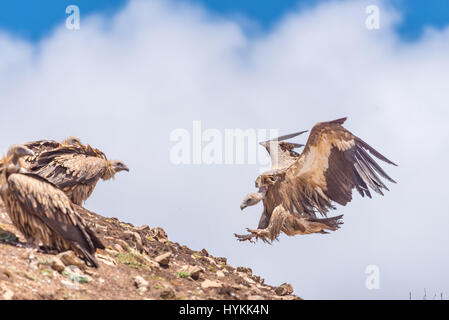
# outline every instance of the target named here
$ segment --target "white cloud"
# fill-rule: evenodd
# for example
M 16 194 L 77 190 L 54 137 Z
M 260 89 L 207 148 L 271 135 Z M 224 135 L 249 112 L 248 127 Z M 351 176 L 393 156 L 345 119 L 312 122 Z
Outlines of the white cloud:
M 268 33 L 249 36 L 238 22 L 212 15 L 198 7 L 168 1 L 133 1 L 116 16 L 81 16 L 81 31 L 69 31 L 62 25 L 37 44 L 23 42 L 4 32 L 0 33 L 0 57 L 1 151 L 6 152 L 9 144 L 41 138 L 61 139 L 70 135 L 78 135 L 85 141 L 104 150 L 110 157 L 123 159 L 131 168 L 130 174 L 120 174 L 114 182 L 100 184 L 86 206 L 104 215 L 113 216 L 138 224 L 160 225 L 166 229 L 171 239 L 198 249 L 205 247 L 214 255 L 227 256 L 232 264 L 250 266 L 270 283 L 291 282 L 298 294 L 306 298 L 407 298 L 409 293 L 449 291 L 447 243 L 449 218 L 445 204 L 448 122 L 449 28 L 441 31 L 430 30 L 417 43 L 402 43 L 392 29 L 401 16 L 386 5 L 381 5 L 381 30 L 374 31 L 365 29 L 365 1 L 336 1 L 287 15 Z M 386 196 L 368 200 L 357 197 L 348 207 L 339 207 L 338 213 L 345 213 L 345 226 L 331 235 L 284 237 L 272 246 L 237 243 L 232 234 L 257 225 L 261 207 L 251 208 L 243 215 L 239 209 L 240 201 L 253 187 L 258 170 L 257 166 L 174 166 L 169 163 L 169 133 L 176 128 L 190 129 L 194 120 L 201 120 L 204 128 L 278 128 L 282 134 L 309 128 L 316 122 L 333 119 L 349 115 L 347 127 L 401 166 L 385 168 L 398 182 Z M 377 265 L 380 269 L 380 291 L 365 289 L 366 265 Z

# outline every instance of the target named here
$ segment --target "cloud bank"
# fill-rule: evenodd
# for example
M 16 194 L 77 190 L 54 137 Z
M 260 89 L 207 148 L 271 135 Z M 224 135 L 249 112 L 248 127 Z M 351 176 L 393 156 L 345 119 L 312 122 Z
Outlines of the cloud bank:
M 449 92 L 449 28 L 439 31 L 429 29 L 418 43 L 402 43 L 393 30 L 401 15 L 384 3 L 380 3 L 381 24 L 379 30 L 365 29 L 365 7 L 373 2 L 353 1 L 328 2 L 315 7 L 289 13 L 266 33 L 249 34 L 238 20 L 212 15 L 202 8 L 175 1 L 141 1 L 135 0 L 114 16 L 96 15 L 84 16 L 81 7 L 81 30 L 68 31 L 63 24 L 38 43 L 26 42 L 0 30 L 0 147 L 3 153 L 13 143 L 44 138 L 61 139 L 72 134 L 105 151 L 108 157 L 124 160 L 131 169 L 130 174 L 121 174 L 112 182 L 101 182 L 85 206 L 99 213 L 138 224 L 165 227 L 171 239 L 197 249 L 205 247 L 214 255 L 227 256 L 231 264 L 250 266 L 272 284 L 292 283 L 297 294 L 306 298 L 362 299 L 383 298 L 421 298 L 426 287 L 428 296 L 442 292 L 449 294 L 449 256 L 447 251 L 449 215 L 445 200 L 449 133 L 447 129 Z M 337 213 L 345 215 L 343 228 L 329 235 L 285 237 L 271 246 L 244 244 L 235 241 L 232 234 L 257 225 L 262 207 L 252 207 L 242 214 L 238 207 L 245 194 L 254 190 L 254 181 L 259 171 L 257 165 L 174 165 L 169 161 L 171 132 L 179 127 L 191 130 L 193 121 L 201 120 L 204 129 L 249 128 L 276 128 L 282 134 L 311 128 L 318 121 L 331 120 L 348 115 L 347 127 L 400 166 L 385 168 L 398 182 L 384 197 L 376 196 L 371 200 L 356 198 L 346 207 L 338 207 Z M 380 268 L 380 290 L 367 290 L 365 269 L 370 264 Z

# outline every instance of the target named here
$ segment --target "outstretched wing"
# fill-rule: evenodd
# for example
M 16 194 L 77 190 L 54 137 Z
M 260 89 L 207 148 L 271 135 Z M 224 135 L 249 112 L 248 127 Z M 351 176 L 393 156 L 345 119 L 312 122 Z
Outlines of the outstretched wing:
M 63 190 L 68 190 L 79 185 L 93 185 L 103 176 L 108 167 L 108 163 L 104 154 L 92 148 L 88 149 L 76 147 L 62 147 L 41 154 L 38 158 L 36 165 L 31 168 L 33 172 L 45 178 Z
M 58 236 L 68 243 L 68 247 L 72 248 L 80 253 L 96 267 L 98 264 L 93 255 L 95 252 L 96 248 L 104 248 L 101 242 L 95 235 L 91 229 L 86 225 L 74 206 L 63 192 L 41 177 L 33 174 L 12 174 L 8 179 L 8 184 L 9 190 L 20 206 L 21 213 L 25 216 L 23 221 L 34 221 L 34 227 L 43 230 L 47 230 L 49 238 L 54 238 Z M 26 216 L 32 217 L 38 219 L 27 219 Z
M 333 208 L 331 201 L 344 205 L 352 200 L 352 189 L 356 188 L 361 195 L 371 197 L 370 189 L 382 195 L 382 189 L 389 190 L 379 176 L 395 183 L 369 154 L 369 153 L 377 158 L 390 164 L 396 165 L 359 138 L 355 136 L 342 126 L 346 118 L 343 118 L 328 122 L 318 123 L 313 127 L 304 150 L 298 159 L 286 170 L 285 179 L 278 184 L 276 193 L 280 196 L 290 212 L 306 213 L 312 215 L 317 211 L 326 216 L 328 209 Z

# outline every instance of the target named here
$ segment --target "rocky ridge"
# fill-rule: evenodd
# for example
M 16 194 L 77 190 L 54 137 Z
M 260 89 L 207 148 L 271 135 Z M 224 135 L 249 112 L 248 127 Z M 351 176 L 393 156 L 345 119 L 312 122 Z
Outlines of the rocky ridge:
M 162 228 L 151 228 L 147 226 L 136 227 L 131 224 L 121 222 L 115 218 L 108 218 L 92 213 L 84 217 L 90 226 L 95 230 L 106 246 L 106 250 L 98 250 L 96 255 L 100 265 L 99 269 L 87 267 L 72 251 L 55 254 L 47 254 L 34 251 L 23 246 L 24 239 L 11 223 L 0 202 L 0 279 L 0 299 L 161 299 L 196 300 L 213 299 L 238 300 L 242 299 L 257 300 L 271 299 L 286 300 L 301 299 L 293 294 L 293 289 L 289 283 L 276 287 L 265 284 L 264 280 L 253 274 L 251 268 L 229 266 L 226 258 L 213 256 L 204 249 L 200 251 L 194 251 L 185 246 L 170 241 Z

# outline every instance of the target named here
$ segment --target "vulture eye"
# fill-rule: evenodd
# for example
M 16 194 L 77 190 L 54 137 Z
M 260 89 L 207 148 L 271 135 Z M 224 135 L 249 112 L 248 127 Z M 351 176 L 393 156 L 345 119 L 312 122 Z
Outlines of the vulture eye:
M 245 201 L 247 202 L 245 203 L 250 203 L 251 201 L 251 199 L 249 199 Z

